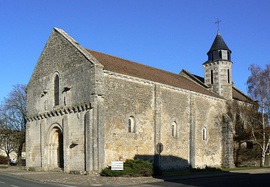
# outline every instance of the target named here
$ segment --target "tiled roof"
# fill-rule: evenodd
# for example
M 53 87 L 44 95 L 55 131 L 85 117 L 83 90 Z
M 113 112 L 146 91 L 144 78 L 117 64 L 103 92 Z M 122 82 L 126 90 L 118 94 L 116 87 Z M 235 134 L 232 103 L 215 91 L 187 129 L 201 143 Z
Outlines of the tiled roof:
M 215 97 L 220 98 L 217 94 L 211 92 L 201 86 L 186 78 L 178 74 L 176 74 L 145 65 L 127 60 L 117 57 L 98 52 L 91 50 L 86 50 L 94 57 L 104 66 L 104 70 L 106 70 L 118 73 L 148 80 L 168 85 L 188 90 Z
M 239 90 L 237 88 L 233 87 L 233 99 L 246 102 L 253 103 L 254 101 L 249 97 Z
M 255 102 L 252 99 L 242 92 L 233 86 L 232 92 L 232 96 L 234 100 L 242 101 L 251 103 Z M 191 80 L 201 85 L 201 84 L 205 85 L 206 88 L 208 86 L 204 84 L 204 78 L 200 76 L 193 74 L 192 74 L 186 70 L 183 70 L 179 73 L 182 74 L 187 77 Z

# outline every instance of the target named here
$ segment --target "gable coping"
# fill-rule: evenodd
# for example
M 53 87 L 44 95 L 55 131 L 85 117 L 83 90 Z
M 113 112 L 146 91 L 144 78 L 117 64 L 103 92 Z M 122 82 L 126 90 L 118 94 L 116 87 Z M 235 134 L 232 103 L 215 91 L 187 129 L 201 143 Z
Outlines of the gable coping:
M 54 30 L 60 34 L 65 38 L 77 49 L 91 62 L 96 66 L 100 68 L 103 68 L 103 65 L 93 56 L 84 48 L 75 40 L 64 31 L 64 30 L 54 27 Z

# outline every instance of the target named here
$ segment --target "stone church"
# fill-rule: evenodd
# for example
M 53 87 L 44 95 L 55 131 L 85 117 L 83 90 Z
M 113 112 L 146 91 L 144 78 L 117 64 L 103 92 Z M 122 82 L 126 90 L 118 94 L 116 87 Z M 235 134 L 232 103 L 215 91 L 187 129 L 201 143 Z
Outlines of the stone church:
M 112 161 L 123 161 L 136 158 L 147 159 L 157 164 L 164 170 L 172 170 L 190 167 L 194 168 L 215 167 L 234 167 L 233 154 L 233 137 L 232 124 L 223 120 L 223 115 L 226 111 L 226 102 L 233 100 L 241 102 L 249 100 L 247 96 L 233 86 L 231 52 L 219 33 L 215 37 L 214 41 L 207 54 L 208 58 L 202 65 L 204 69 L 204 78 L 183 70 L 177 74 L 84 48 L 63 30 L 54 28 L 38 61 L 27 87 L 27 109 L 26 146 L 26 167 L 42 170 L 50 170 L 61 169 L 67 172 L 77 171 L 88 173 L 100 172 L 104 167 L 110 166 Z

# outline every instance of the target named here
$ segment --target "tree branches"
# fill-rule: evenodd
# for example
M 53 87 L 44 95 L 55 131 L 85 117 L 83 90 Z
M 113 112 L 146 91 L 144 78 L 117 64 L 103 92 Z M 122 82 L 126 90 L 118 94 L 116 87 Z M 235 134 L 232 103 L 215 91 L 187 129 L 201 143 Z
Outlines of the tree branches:
M 26 116 L 26 87 L 27 86 L 18 84 L 14 86 L 12 91 L 9 94 L 7 98 L 4 98 L 4 102 L 1 104 L 0 109 L 0 149 L 3 149 L 6 153 L 8 157 L 11 152 L 15 151 L 17 154 L 18 160 L 20 159 L 23 145 L 25 141 Z
M 260 106 L 260 107 L 264 107 L 264 108 L 268 115 L 269 114 L 270 102 L 270 64 L 266 65 L 265 69 L 263 69 L 260 67 L 256 65 L 252 64 L 249 68 L 251 74 L 248 78 L 247 83 L 248 89 L 248 93 L 253 99 L 258 101 Z
M 257 117 L 258 121 L 250 121 L 249 126 L 251 127 L 252 131 L 252 136 L 254 140 L 254 142 L 260 146 L 262 153 L 261 166 L 264 166 L 265 155 L 269 145 L 270 141 L 269 137 L 270 135 L 268 131 L 269 129 L 268 123 L 268 119 L 270 112 L 270 64 L 266 65 L 265 69 L 264 69 L 254 64 L 249 67 L 251 74 L 248 78 L 247 82 L 248 88 L 248 92 L 249 94 L 253 99 L 258 101 L 259 107 L 261 111 L 261 117 Z M 266 113 L 267 115 L 264 114 Z

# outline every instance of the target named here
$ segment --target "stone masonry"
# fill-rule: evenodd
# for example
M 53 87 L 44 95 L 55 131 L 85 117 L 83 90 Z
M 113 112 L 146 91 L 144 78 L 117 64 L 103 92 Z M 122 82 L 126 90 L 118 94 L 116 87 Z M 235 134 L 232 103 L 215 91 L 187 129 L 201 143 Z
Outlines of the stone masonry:
M 97 173 L 105 167 L 110 166 L 112 161 L 116 161 L 136 158 L 145 159 L 156 162 L 157 150 L 157 144 L 162 142 L 163 148 L 159 162 L 161 169 L 166 170 L 176 170 L 190 167 L 197 168 L 226 166 L 233 167 L 232 153 L 233 155 L 232 137 L 229 133 L 228 124 L 223 123 L 223 115 L 226 111 L 226 97 L 232 97 L 232 83 L 224 85 L 221 80 L 219 87 L 230 87 L 229 92 L 227 88 L 223 90 L 221 95 L 211 91 L 211 86 L 203 85 L 193 80 L 194 77 L 188 74 L 184 76 L 174 74 L 107 55 L 85 49 L 61 29 L 54 28 L 50 37 L 38 61 L 27 87 L 27 105 L 28 119 L 26 131 L 26 167 L 44 171 L 62 169 L 66 172 Z M 205 64 L 206 70 L 212 64 Z M 156 73 L 151 76 L 147 77 L 149 73 Z M 134 70 L 139 66 L 140 71 Z M 231 64 L 224 69 L 231 68 Z

